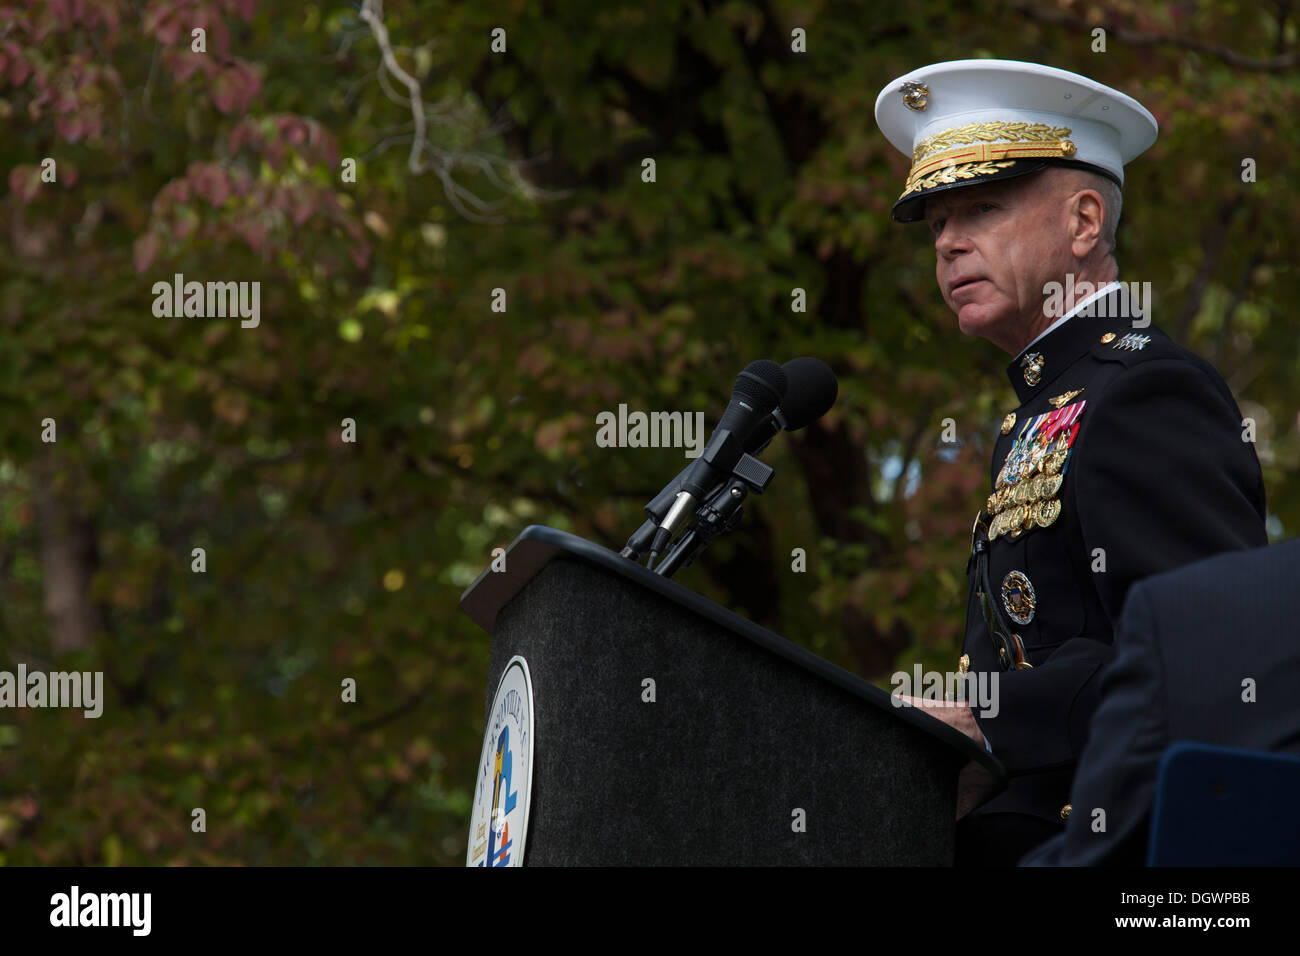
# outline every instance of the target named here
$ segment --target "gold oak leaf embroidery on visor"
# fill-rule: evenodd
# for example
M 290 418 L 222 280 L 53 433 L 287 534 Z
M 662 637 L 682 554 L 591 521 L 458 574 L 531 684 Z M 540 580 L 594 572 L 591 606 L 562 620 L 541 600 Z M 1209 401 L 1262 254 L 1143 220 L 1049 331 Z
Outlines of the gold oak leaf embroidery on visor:
M 999 170 L 1013 165 L 1013 161 L 1001 162 L 974 162 L 945 167 L 937 172 L 914 182 L 905 189 L 900 198 L 918 190 L 930 188 L 937 185 L 954 182 L 959 179 L 969 179 L 994 173 Z
M 970 124 L 946 130 L 922 140 L 913 150 L 912 159 L 915 164 L 928 155 L 956 146 L 980 142 L 995 142 L 999 140 L 1011 140 L 1023 143 L 1050 142 L 1065 139 L 1072 135 L 1072 129 L 1064 127 L 1054 127 L 1043 124 L 1023 122 L 990 122 Z

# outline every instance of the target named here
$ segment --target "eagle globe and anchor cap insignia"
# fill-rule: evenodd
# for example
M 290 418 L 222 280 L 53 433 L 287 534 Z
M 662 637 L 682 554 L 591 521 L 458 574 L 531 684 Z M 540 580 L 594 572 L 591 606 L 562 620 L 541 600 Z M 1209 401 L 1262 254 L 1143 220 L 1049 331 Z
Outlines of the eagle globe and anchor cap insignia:
M 534 748 L 534 715 L 531 679 L 526 660 L 517 654 L 508 662 L 500 680 L 489 714 L 477 774 L 471 817 L 466 866 L 485 867 L 519 866 L 523 864 L 531 790 Z

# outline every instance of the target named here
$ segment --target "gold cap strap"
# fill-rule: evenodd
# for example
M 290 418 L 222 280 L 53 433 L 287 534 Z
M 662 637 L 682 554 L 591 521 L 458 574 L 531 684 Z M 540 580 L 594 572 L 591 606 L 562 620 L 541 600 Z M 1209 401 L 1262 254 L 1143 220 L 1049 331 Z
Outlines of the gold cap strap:
M 985 163 L 1000 160 L 1027 158 L 1068 158 L 1076 152 L 1075 144 L 1068 139 L 1053 143 L 1014 143 L 976 144 L 958 147 L 942 152 L 913 165 L 906 184 L 909 188 L 915 182 L 929 173 L 942 167 L 974 162 Z

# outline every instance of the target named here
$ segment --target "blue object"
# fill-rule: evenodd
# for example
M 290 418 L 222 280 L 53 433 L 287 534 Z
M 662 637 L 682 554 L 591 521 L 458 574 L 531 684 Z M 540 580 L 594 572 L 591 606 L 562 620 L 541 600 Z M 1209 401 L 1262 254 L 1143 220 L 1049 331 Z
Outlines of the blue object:
M 1300 866 L 1300 757 L 1289 754 L 1238 749 L 1185 740 L 1172 742 L 1162 756 L 1158 772 L 1147 860 L 1148 866 Z

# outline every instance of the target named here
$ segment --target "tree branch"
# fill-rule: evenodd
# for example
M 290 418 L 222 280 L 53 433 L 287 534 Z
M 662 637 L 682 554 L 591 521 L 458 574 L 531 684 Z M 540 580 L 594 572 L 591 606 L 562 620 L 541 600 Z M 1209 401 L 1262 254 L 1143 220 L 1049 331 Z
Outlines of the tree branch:
M 1300 63 L 1300 59 L 1295 52 L 1268 57 L 1250 56 L 1224 46 L 1190 37 L 1141 31 L 1123 26 L 1117 22 L 1118 13 L 1103 11 L 1103 18 L 1096 22 L 1086 18 L 1043 8 L 1039 5 L 1020 2 L 1011 3 L 1012 8 L 1029 19 L 1044 23 L 1087 31 L 1100 27 L 1106 30 L 1108 35 L 1132 47 L 1170 46 L 1208 55 L 1240 69 L 1258 71 L 1283 71 L 1295 68 Z M 1285 26 L 1279 16 L 1279 27 Z

